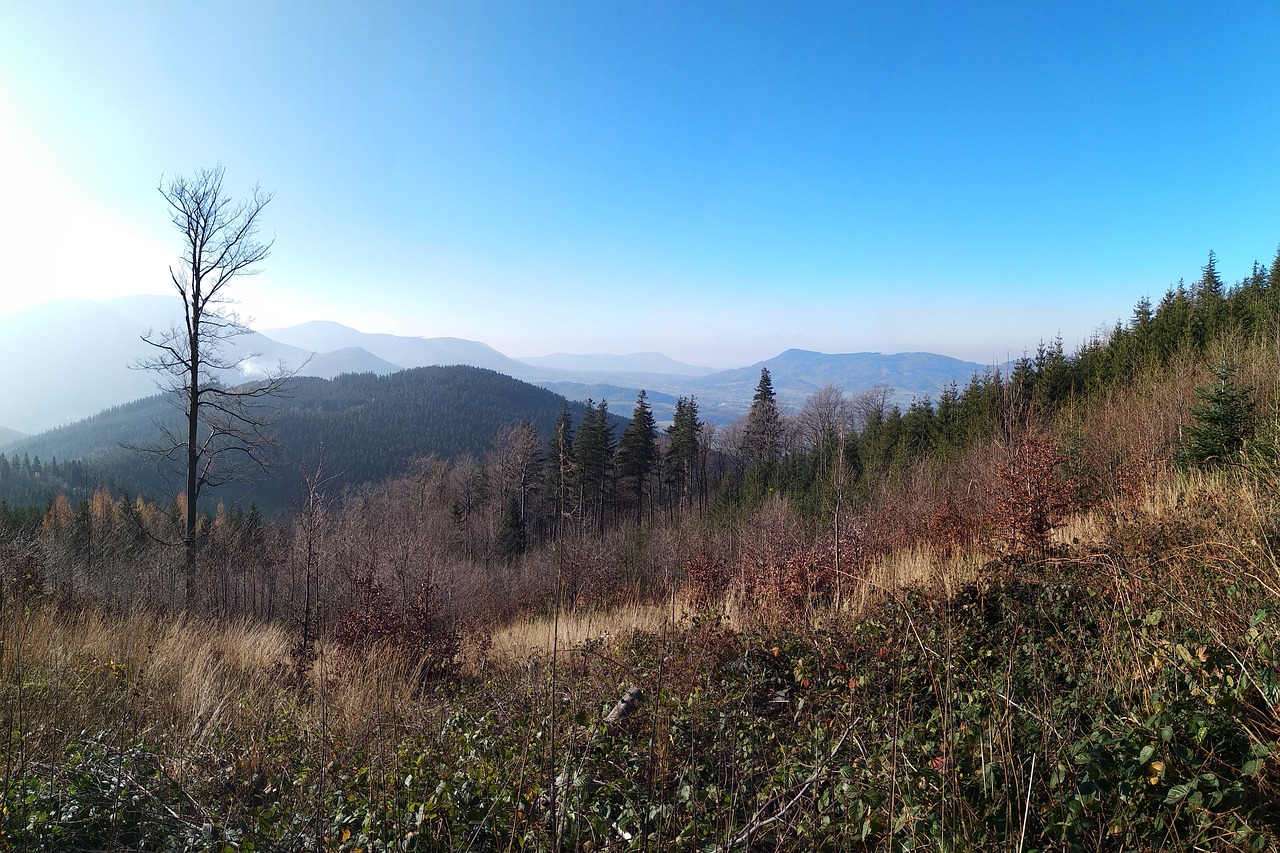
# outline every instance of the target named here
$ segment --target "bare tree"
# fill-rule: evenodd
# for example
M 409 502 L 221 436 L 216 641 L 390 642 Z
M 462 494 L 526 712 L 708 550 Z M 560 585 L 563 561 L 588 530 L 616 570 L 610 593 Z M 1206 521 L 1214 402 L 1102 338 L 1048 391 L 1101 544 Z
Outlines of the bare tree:
M 808 396 L 796 420 L 796 426 L 803 449 L 814 450 L 833 438 L 843 439 L 852 429 L 853 415 L 850 402 L 844 395 L 843 389 L 828 385 Z
M 497 489 L 496 499 L 491 504 L 496 530 L 506 522 L 514 522 L 514 529 L 506 531 L 515 537 L 515 550 L 523 552 L 527 539 L 527 501 L 530 491 L 537 483 L 542 462 L 542 442 L 535 427 L 527 421 L 520 424 L 504 426 L 493 438 L 487 462 L 490 472 L 489 480 Z M 506 519 L 508 502 L 513 502 L 514 518 Z
M 852 425 L 855 430 L 861 431 L 872 417 L 882 418 L 888 413 L 890 400 L 893 394 L 893 390 L 891 386 L 881 383 L 855 395 L 849 402 L 849 410 L 852 420 Z
M 852 432 L 856 406 L 875 408 L 876 400 L 889 392 L 865 391 L 854 401 L 847 400 L 842 389 L 828 385 L 809 396 L 797 418 L 797 428 L 804 444 L 809 451 L 817 454 L 821 473 L 829 470 L 830 482 L 829 500 L 832 524 L 833 569 L 835 580 L 835 604 L 839 609 L 842 598 L 842 575 L 840 545 L 840 525 L 850 473 L 846 464 L 846 440 Z
M 135 448 L 153 454 L 162 463 L 170 463 L 185 479 L 185 514 L 183 531 L 186 605 L 195 601 L 198 503 L 204 489 L 244 478 L 267 465 L 266 452 L 271 444 L 266 428 L 270 423 L 271 397 L 281 392 L 283 384 L 292 374 L 280 368 L 261 381 L 232 387 L 225 380 L 247 357 L 228 354 L 228 342 L 250 331 L 230 307 L 232 303 L 224 292 L 235 278 L 258 273 L 257 265 L 268 257 L 273 243 L 257 240 L 260 213 L 273 197 L 255 186 L 249 198 L 236 202 L 223 191 L 223 166 L 201 170 L 190 178 L 179 176 L 157 187 L 170 209 L 172 223 L 182 235 L 183 247 L 179 263 L 169 269 L 171 281 L 183 303 L 183 322 L 162 333 L 150 332 L 142 339 L 157 352 L 135 366 L 157 372 L 161 389 L 172 393 L 184 412 L 182 428 L 160 426 L 161 438 L 151 445 Z

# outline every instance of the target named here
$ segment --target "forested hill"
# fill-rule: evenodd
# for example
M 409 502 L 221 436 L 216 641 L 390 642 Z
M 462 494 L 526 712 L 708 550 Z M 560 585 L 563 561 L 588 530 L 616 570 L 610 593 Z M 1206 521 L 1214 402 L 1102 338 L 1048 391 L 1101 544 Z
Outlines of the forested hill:
M 369 374 L 342 375 L 331 380 L 302 376 L 290 381 L 288 396 L 278 400 L 271 430 L 277 442 L 271 479 L 258 484 L 250 495 L 265 507 L 282 507 L 299 494 L 305 472 L 314 472 L 323 454 L 325 473 L 333 477 L 329 489 L 375 481 L 404 472 L 412 459 L 433 454 L 452 461 L 466 456 L 483 457 L 501 429 L 528 421 L 543 435 L 549 435 L 567 400 L 559 395 L 490 370 L 465 366 L 431 366 L 380 376 Z M 164 483 L 146 460 L 121 448 L 121 444 L 145 444 L 157 438 L 158 424 L 176 427 L 181 414 L 171 398 L 155 395 L 10 445 L 0 466 L 0 495 L 23 502 L 66 488 L 75 493 L 91 489 L 100 479 L 129 492 L 159 493 Z M 230 500 L 245 495 L 244 486 L 226 486 L 221 496 Z M 567 403 L 575 420 L 582 418 L 582 403 Z M 617 401 L 618 408 L 629 412 L 629 401 Z

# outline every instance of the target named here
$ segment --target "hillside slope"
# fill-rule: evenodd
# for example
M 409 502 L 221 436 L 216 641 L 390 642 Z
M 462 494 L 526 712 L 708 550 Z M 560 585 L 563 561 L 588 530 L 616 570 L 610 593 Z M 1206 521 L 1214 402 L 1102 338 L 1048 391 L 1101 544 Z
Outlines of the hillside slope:
M 278 445 L 270 455 L 276 466 L 270 478 L 251 489 L 231 484 L 221 491 L 225 498 L 253 497 L 265 506 L 282 507 L 299 494 L 304 477 L 323 463 L 333 490 L 375 481 L 404 471 L 415 457 L 433 455 L 452 460 L 484 456 L 500 428 L 528 421 L 544 436 L 550 434 L 566 400 L 551 392 L 486 369 L 464 366 L 418 368 L 389 375 L 347 374 L 331 380 L 299 376 L 290 383 L 287 397 L 280 398 L 271 431 Z M 16 459 L 24 455 L 44 459 L 49 490 L 57 488 L 56 471 L 48 471 L 51 460 L 82 460 L 94 469 L 77 476 L 99 477 L 127 492 L 162 492 L 166 483 L 145 458 L 121 448 L 155 441 L 157 424 L 177 428 L 182 414 L 171 397 L 155 395 L 23 440 L 8 447 L 8 456 Z M 581 404 L 568 404 L 575 420 L 581 418 Z

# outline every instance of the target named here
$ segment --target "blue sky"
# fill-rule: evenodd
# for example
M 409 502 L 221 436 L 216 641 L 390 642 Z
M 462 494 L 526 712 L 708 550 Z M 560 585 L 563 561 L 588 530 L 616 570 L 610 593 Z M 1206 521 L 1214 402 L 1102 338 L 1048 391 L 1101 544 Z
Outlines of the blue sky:
M 1060 334 L 1070 347 L 1182 278 L 1194 279 L 1211 248 L 1230 282 L 1276 254 L 1280 224 L 1280 3 L 1125 3 L 480 2 L 348 3 L 0 2 L 0 247 L 3 311 L 42 299 L 166 291 L 166 266 L 180 249 L 155 188 L 163 176 L 221 162 L 237 195 L 257 183 L 277 194 L 263 220 L 277 244 L 261 275 L 234 285 L 243 309 L 261 328 L 329 318 L 369 331 L 479 339 L 511 355 L 658 350 L 690 363 L 743 366 L 793 346 L 830 352 L 931 350 L 990 364 Z

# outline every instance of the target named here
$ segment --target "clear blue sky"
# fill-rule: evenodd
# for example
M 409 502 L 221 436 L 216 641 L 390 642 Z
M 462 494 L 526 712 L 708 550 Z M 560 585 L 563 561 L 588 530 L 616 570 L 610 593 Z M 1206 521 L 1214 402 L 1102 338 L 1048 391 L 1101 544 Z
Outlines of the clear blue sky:
M 161 177 L 221 162 L 237 195 L 257 182 L 277 194 L 264 219 L 277 244 L 261 275 L 235 285 L 244 310 L 265 327 L 329 318 L 369 331 L 479 339 L 511 355 L 658 350 L 685 361 L 716 366 L 748 364 L 794 346 L 831 352 L 929 350 L 991 363 L 1060 333 L 1070 347 L 1182 278 L 1195 279 L 1211 248 L 1229 282 L 1275 256 L 1280 226 L 1280 3 L 950 2 L 501 2 L 321 3 L 0 2 L 0 312 L 40 299 L 166 291 L 166 266 L 180 248 L 156 189 Z

